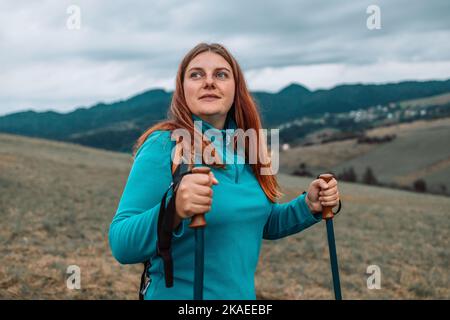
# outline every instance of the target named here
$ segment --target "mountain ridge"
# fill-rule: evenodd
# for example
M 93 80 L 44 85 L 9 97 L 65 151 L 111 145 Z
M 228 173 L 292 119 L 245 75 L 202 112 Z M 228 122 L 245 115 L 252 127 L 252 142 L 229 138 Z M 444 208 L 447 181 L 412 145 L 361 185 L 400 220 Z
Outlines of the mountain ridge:
M 95 143 L 86 138 L 82 142 L 73 138 L 73 136 L 81 137 L 84 132 L 90 132 L 103 128 L 113 128 L 115 124 L 121 125 L 120 131 L 124 136 L 117 135 L 113 138 L 121 140 L 114 142 L 114 151 L 128 151 L 133 143 L 146 129 L 167 117 L 167 113 L 173 92 L 158 88 L 144 91 L 128 98 L 119 100 L 111 103 L 99 102 L 88 108 L 82 107 L 67 113 L 61 113 L 54 111 L 37 112 L 32 110 L 18 112 L 0 117 L 0 132 L 72 142 L 78 142 L 107 149 L 108 141 L 102 146 L 102 139 L 108 139 L 107 135 L 102 134 L 102 138 L 97 137 Z M 414 81 L 380 84 L 347 84 L 339 85 L 331 89 L 320 89 L 312 91 L 298 83 L 292 83 L 275 93 L 259 91 L 251 92 L 261 112 L 263 127 L 270 128 L 304 116 L 346 112 L 379 104 L 426 97 L 450 92 L 450 79 L 447 80 Z M 127 120 L 131 131 L 124 132 L 123 125 Z

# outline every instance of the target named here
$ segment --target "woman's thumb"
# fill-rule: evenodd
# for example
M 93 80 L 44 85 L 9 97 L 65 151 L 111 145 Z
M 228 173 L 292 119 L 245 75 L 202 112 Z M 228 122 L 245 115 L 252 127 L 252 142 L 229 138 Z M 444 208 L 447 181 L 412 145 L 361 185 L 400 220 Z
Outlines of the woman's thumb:
M 213 184 L 217 185 L 218 183 L 219 185 L 219 181 L 217 180 L 212 172 L 210 172 L 210 176 L 212 179 Z
M 328 189 L 328 184 L 322 179 L 316 179 L 318 180 L 317 184 L 317 188 L 318 186 L 319 188 L 324 190 L 327 189 Z

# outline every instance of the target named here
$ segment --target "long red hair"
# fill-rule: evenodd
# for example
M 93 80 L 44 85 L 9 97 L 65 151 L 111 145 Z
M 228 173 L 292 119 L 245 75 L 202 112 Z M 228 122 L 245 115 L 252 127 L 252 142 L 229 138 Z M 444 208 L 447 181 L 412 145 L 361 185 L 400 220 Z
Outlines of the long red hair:
M 216 43 L 210 44 L 204 43 L 200 43 L 188 52 L 180 63 L 177 73 L 175 90 L 173 94 L 171 103 L 167 115 L 167 120 L 157 123 L 145 131 L 138 139 L 133 147 L 133 158 L 139 148 L 146 140 L 149 135 L 158 130 L 167 130 L 172 131 L 176 129 L 184 129 L 189 131 L 192 138 L 195 130 L 191 112 L 186 102 L 183 87 L 183 81 L 186 69 L 190 61 L 199 54 L 208 51 L 218 54 L 228 62 L 232 69 L 235 82 L 235 93 L 234 102 L 229 112 L 236 123 L 237 127 L 245 131 L 248 129 L 254 129 L 257 134 L 257 144 L 254 148 L 259 156 L 260 152 L 263 160 L 269 158 L 267 146 L 261 136 L 260 131 L 262 128 L 258 107 L 247 88 L 244 76 L 239 65 L 236 60 L 224 46 Z M 268 198 L 273 202 L 283 195 L 279 186 L 275 175 L 263 175 L 260 173 L 261 167 L 267 167 L 266 160 L 261 163 L 260 157 L 257 157 L 257 163 L 251 164 L 252 170 L 260 185 Z M 224 168 L 224 164 L 219 164 L 213 163 L 212 166 L 216 168 Z M 249 146 L 245 143 L 245 154 L 247 160 L 248 154 Z M 208 143 L 205 139 L 202 143 L 204 148 Z M 259 150 L 261 144 L 263 150 Z

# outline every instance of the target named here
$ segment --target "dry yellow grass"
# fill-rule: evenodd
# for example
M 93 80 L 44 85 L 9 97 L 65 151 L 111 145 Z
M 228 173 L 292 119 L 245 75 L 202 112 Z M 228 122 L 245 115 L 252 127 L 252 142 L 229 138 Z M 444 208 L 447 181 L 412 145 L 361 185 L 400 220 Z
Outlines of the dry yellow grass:
M 0 298 L 23 299 L 136 299 L 141 265 L 121 266 L 111 256 L 107 238 L 109 224 L 114 214 L 132 163 L 130 155 L 98 150 L 74 145 L 0 134 L 0 213 L 1 217 L 0 238 Z M 450 298 L 448 271 L 449 220 L 448 216 L 449 198 L 405 192 L 341 182 L 340 187 L 344 207 L 335 221 L 336 236 L 344 299 L 375 299 Z M 300 234 L 277 241 L 264 241 L 256 278 L 258 297 L 280 299 L 332 299 L 330 269 L 328 262 L 325 228 L 321 223 Z M 288 200 L 302 192 L 311 180 L 280 175 L 280 180 Z M 378 264 L 382 270 L 381 290 L 367 290 L 365 269 L 371 264 Z M 81 290 L 69 290 L 66 286 L 66 268 L 73 263 L 81 268 Z
M 302 162 L 313 168 L 327 168 L 335 166 L 346 161 L 366 154 L 378 147 L 376 144 L 358 144 L 355 138 L 347 140 L 332 142 L 321 145 L 302 146 L 293 148 L 280 153 L 280 164 L 285 172 L 292 172 Z M 441 128 L 450 128 L 450 118 L 444 118 L 430 121 L 421 120 L 410 123 L 404 123 L 371 129 L 366 132 L 366 136 L 382 136 L 395 134 L 398 137 L 404 137 L 421 130 L 435 130 Z
M 346 299 L 397 299 L 450 298 L 448 265 L 449 261 L 448 247 L 450 226 L 448 216 L 450 198 L 340 182 L 340 189 L 343 208 L 334 221 L 343 295 Z M 327 247 L 326 232 L 324 223 L 320 223 L 302 233 L 281 240 L 265 242 L 258 271 L 257 281 L 260 292 L 264 297 L 314 299 L 333 298 L 331 287 L 331 275 Z M 310 179 L 279 175 L 288 199 L 296 195 L 308 186 Z M 369 275 L 365 273 L 369 265 L 378 265 L 381 269 L 381 290 L 370 290 L 366 287 Z M 285 290 L 293 290 L 294 295 L 286 295 Z M 280 291 L 272 290 L 276 286 L 280 286 Z
M 283 173 L 293 173 L 303 161 L 306 165 L 308 170 L 314 174 L 331 170 L 337 174 L 341 173 L 346 169 L 352 167 L 355 171 L 360 182 L 367 167 L 371 167 L 377 179 L 382 183 L 395 183 L 400 186 L 411 187 L 416 179 L 425 179 L 428 191 L 436 192 L 441 191 L 443 185 L 450 191 L 450 149 L 445 147 L 450 137 L 450 118 L 445 118 L 429 121 L 417 121 L 372 129 L 365 133 L 369 136 L 375 136 L 396 135 L 396 139 L 388 143 L 378 144 L 358 144 L 356 139 L 353 139 L 303 147 L 297 147 L 280 153 L 280 168 Z

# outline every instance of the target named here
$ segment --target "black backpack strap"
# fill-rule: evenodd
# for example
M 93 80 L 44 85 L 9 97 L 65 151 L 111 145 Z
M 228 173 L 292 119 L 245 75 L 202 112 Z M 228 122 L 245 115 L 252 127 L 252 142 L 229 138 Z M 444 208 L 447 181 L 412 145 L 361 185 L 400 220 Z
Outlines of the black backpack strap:
M 189 173 L 187 164 L 181 163 L 177 168 L 173 176 L 173 181 L 170 187 L 166 192 L 162 199 L 158 219 L 158 229 L 157 254 L 162 258 L 164 266 L 165 284 L 168 288 L 173 286 L 173 263 L 171 251 L 171 247 L 173 227 L 176 211 L 175 204 L 177 188 L 183 176 Z M 166 199 L 168 192 L 172 187 L 173 193 L 166 208 Z
M 177 167 L 172 176 L 172 182 L 168 189 L 164 194 L 162 198 L 158 219 L 157 234 L 158 238 L 157 243 L 157 254 L 163 259 L 165 278 L 166 287 L 173 287 L 173 263 L 171 253 L 171 247 L 172 231 L 175 213 L 175 199 L 177 187 L 184 175 L 191 173 L 189 169 L 189 165 L 182 162 Z M 142 273 L 139 292 L 139 300 L 144 300 L 144 295 L 150 284 L 151 280 L 148 274 L 148 270 L 151 265 L 150 260 L 144 261 L 144 269 Z M 171 188 L 173 190 L 173 194 L 167 206 L 166 205 L 167 194 Z

